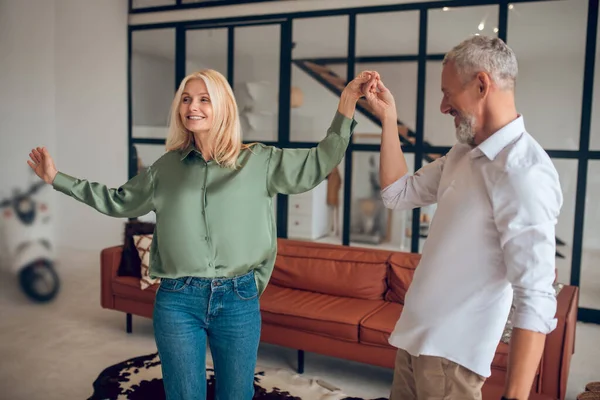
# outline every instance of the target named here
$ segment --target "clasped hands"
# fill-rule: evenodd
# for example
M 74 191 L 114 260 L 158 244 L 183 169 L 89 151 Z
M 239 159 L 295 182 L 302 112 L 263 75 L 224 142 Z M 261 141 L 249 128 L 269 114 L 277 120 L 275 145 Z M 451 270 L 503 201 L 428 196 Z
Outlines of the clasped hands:
M 346 87 L 344 91 L 351 96 L 357 101 L 364 96 L 369 107 L 373 113 L 381 122 L 390 121 L 396 124 L 397 118 L 396 105 L 392 94 L 385 86 L 382 81 L 379 74 L 375 71 L 363 71 L 352 80 Z

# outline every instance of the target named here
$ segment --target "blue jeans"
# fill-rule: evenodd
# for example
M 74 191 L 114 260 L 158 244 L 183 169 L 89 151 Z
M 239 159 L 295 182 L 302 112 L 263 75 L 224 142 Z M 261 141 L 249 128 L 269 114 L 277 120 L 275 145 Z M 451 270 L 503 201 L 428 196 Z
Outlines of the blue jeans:
M 163 381 L 167 400 L 206 400 L 206 342 L 208 341 L 213 359 L 216 384 L 216 400 L 251 400 L 254 395 L 254 375 L 260 335 L 261 319 L 257 287 L 254 278 L 254 272 L 237 277 L 209 279 L 188 277 L 175 279 L 162 279 L 156 294 L 153 318 L 155 338 L 162 367 Z

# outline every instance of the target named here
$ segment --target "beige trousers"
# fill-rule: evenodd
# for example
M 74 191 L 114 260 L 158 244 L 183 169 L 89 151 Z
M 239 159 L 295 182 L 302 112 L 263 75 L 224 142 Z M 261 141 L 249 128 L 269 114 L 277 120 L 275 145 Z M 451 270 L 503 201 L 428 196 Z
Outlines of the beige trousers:
M 443 400 L 447 399 L 456 400 L 462 399 L 475 400 L 482 400 L 481 391 L 485 378 L 453 362 L 441 357 L 425 356 L 414 357 L 404 350 L 399 348 L 396 356 L 393 383 L 389 400 Z

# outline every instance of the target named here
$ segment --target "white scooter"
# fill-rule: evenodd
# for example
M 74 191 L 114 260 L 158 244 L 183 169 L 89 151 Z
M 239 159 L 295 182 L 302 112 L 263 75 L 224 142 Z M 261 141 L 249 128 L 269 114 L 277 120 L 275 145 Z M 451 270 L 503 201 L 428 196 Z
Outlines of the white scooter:
M 57 295 L 60 285 L 60 281 L 54 267 L 54 247 L 52 241 L 52 227 L 48 208 L 46 204 L 38 202 L 34 199 L 34 195 L 45 183 L 40 181 L 30 185 L 26 192 L 22 193 L 15 191 L 12 197 L 0 200 L 0 210 L 1 214 L 0 225 L 5 267 L 12 273 L 17 275 L 22 289 L 29 298 L 37 302 L 46 302 L 51 300 Z

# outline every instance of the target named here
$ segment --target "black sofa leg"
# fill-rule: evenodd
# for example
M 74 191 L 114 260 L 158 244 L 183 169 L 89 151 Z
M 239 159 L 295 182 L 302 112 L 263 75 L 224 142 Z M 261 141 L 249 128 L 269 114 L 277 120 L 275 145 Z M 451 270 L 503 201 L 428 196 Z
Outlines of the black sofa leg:
M 299 374 L 303 374 L 304 372 L 304 351 L 302 350 L 298 350 L 298 368 L 297 370 Z
M 128 313 L 126 315 L 126 329 L 127 333 L 132 333 L 132 314 Z

